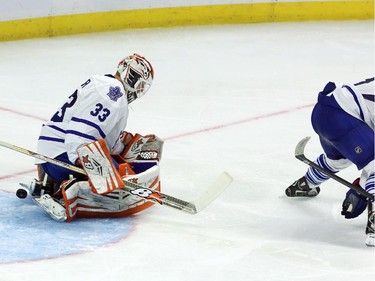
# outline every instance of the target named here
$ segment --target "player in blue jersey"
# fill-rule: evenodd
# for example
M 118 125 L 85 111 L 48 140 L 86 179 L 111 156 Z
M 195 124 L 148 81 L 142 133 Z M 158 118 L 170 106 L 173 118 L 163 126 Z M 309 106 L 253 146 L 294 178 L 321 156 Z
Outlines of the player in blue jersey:
M 323 168 L 336 173 L 354 163 L 361 172 L 360 178 L 353 182 L 371 194 L 375 196 L 374 151 L 374 100 L 375 88 L 374 77 L 355 84 L 337 84 L 330 81 L 318 96 L 318 100 L 312 112 L 311 120 L 313 128 L 318 135 L 324 152 L 314 162 Z M 366 228 L 366 245 L 375 247 L 374 223 L 375 211 L 374 202 L 351 189 L 346 192 L 346 197 L 342 205 L 342 215 L 349 219 L 357 217 L 368 207 L 368 220 Z M 287 188 L 285 192 L 288 197 L 313 197 L 319 194 L 321 184 L 329 179 L 328 176 L 310 166 L 306 174 Z

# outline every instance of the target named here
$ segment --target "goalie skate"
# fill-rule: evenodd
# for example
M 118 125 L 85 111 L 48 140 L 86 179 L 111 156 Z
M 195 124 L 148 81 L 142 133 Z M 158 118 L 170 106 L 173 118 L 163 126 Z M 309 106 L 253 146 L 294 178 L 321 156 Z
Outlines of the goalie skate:
M 59 221 L 65 221 L 67 218 L 65 207 L 64 207 L 59 203 L 52 198 L 49 194 L 44 194 L 46 195 L 43 195 L 39 198 L 34 198 L 33 201 L 38 205 L 44 209 L 54 220 Z
M 59 191 L 59 184 L 55 183 L 46 182 L 37 180 L 38 179 L 33 179 L 29 185 L 28 185 L 24 183 L 19 183 L 20 187 L 22 188 L 18 189 L 16 194 L 18 198 L 23 199 L 30 195 L 34 197 L 39 197 L 45 194 L 56 195 Z

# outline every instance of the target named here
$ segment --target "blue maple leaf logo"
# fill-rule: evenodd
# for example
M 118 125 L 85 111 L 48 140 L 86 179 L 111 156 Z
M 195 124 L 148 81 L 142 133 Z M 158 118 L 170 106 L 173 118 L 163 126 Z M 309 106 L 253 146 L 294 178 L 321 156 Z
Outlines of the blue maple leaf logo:
M 117 87 L 110 87 L 109 89 L 109 93 L 107 94 L 111 100 L 115 101 L 116 102 L 119 98 L 123 96 L 123 92 L 122 94 L 120 87 L 116 86 Z

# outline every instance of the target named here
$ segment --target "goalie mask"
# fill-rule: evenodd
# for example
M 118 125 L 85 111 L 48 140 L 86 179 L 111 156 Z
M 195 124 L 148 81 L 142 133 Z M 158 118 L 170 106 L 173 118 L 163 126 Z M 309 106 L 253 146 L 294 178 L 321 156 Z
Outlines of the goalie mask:
M 135 54 L 125 58 L 119 62 L 117 69 L 127 94 L 128 103 L 130 103 L 136 99 L 142 97 L 147 91 L 150 87 L 153 81 L 154 73 L 152 66 L 145 58 L 137 54 Z

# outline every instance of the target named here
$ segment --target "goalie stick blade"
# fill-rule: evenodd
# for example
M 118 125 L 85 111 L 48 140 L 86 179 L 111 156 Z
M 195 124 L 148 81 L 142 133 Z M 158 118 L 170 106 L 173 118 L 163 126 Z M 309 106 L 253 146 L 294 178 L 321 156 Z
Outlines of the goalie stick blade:
M 375 196 L 369 193 L 362 188 L 354 185 L 342 178 L 338 176 L 334 173 L 328 170 L 321 167 L 314 162 L 308 159 L 304 154 L 304 150 L 307 143 L 310 139 L 310 137 L 308 136 L 301 140 L 297 145 L 295 149 L 295 157 L 298 159 L 311 167 L 316 169 L 325 174 L 331 178 L 352 189 L 359 193 L 360 194 L 374 201 L 375 197 Z
M 196 214 L 204 209 L 209 205 L 229 186 L 233 179 L 227 172 L 223 172 L 208 189 L 207 189 L 195 200 L 190 202 L 182 200 L 178 198 L 153 190 L 141 187 L 131 182 L 124 180 L 125 186 L 123 189 L 132 194 L 143 198 L 144 199 L 182 211 L 192 214 Z
M 190 203 L 195 206 L 196 210 L 196 213 L 200 212 L 213 202 L 220 194 L 224 192 L 227 187 L 231 184 L 233 180 L 232 176 L 228 173 L 227 172 L 223 172 L 215 181 L 199 198 L 194 201 Z

